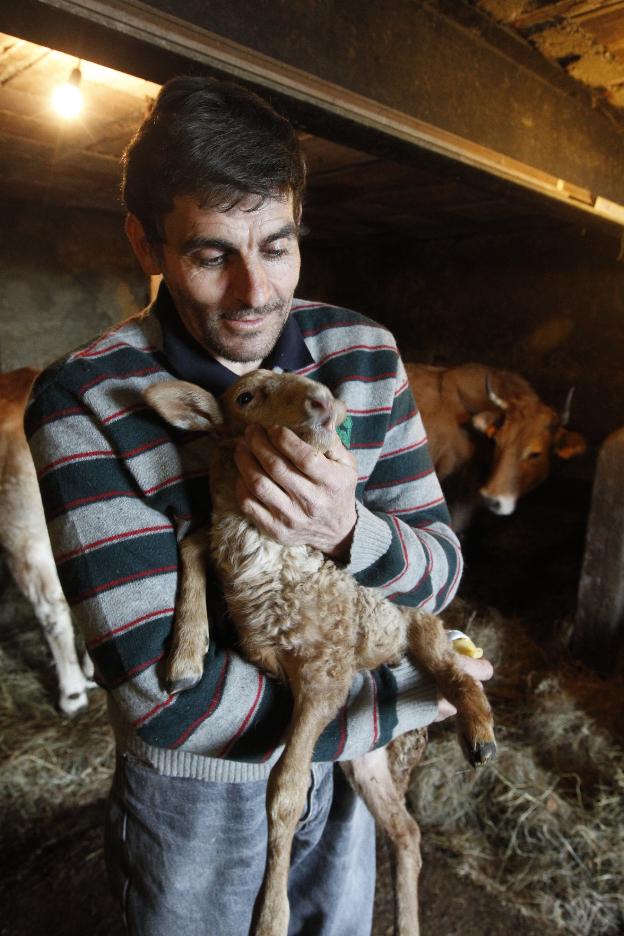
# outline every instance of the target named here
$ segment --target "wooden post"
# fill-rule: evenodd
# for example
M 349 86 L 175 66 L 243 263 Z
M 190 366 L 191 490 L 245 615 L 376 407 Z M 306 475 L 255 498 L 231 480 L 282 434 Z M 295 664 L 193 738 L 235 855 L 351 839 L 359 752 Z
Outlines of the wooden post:
M 618 655 L 622 653 L 624 634 L 624 502 L 622 482 L 624 475 L 624 427 L 607 436 L 599 455 L 594 482 L 583 564 L 580 578 L 576 619 L 571 648 L 575 655 L 605 672 L 611 671 L 617 667 Z

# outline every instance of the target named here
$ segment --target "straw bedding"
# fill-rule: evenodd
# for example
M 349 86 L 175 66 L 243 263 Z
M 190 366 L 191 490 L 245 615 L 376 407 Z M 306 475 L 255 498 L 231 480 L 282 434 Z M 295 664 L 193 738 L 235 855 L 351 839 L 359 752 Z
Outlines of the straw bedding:
M 444 847 L 457 871 L 553 929 L 574 935 L 620 934 L 624 929 L 624 765 L 622 709 L 623 683 L 621 676 L 603 680 L 570 660 L 561 643 L 542 648 L 532 642 L 519 621 L 504 620 L 494 611 L 478 616 L 460 601 L 445 615 L 447 623 L 467 630 L 496 664 L 496 676 L 487 690 L 496 714 L 499 756 L 493 765 L 477 773 L 467 770 L 451 729 L 434 730 L 426 761 L 415 774 L 409 796 L 426 838 Z
M 38 629 L 14 630 L 0 645 L 0 820 L 2 856 L 5 862 L 33 838 L 40 840 L 45 836 L 44 827 L 60 813 L 89 803 L 103 796 L 109 786 L 113 760 L 113 741 L 107 721 L 104 693 L 98 691 L 91 693 L 89 711 L 70 722 L 60 716 L 54 708 L 56 682 L 44 637 Z

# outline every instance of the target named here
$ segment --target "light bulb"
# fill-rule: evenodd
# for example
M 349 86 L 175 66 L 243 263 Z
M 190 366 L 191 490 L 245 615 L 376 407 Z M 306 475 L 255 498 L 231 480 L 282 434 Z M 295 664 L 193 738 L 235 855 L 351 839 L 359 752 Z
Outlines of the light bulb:
M 54 107 L 58 114 L 64 118 L 72 118 L 77 116 L 81 112 L 83 105 L 83 97 L 80 88 L 81 73 L 79 68 L 75 68 L 72 72 L 68 82 L 55 88 L 52 97 L 52 102 Z

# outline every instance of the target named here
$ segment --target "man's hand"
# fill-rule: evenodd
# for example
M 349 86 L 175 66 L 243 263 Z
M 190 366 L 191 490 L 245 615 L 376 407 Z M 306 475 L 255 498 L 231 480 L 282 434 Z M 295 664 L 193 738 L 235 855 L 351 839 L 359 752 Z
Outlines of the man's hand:
M 483 658 L 479 659 L 475 659 L 460 653 L 456 653 L 456 661 L 460 667 L 480 684 L 492 677 L 493 673 L 493 667 L 489 660 Z M 442 721 L 456 714 L 457 711 L 455 707 L 443 697 L 439 697 L 438 704 L 438 715 L 435 721 Z
M 247 517 L 263 531 L 283 545 L 309 545 L 338 560 L 347 559 L 356 520 L 355 499 L 357 476 L 355 459 L 344 447 L 337 436 L 328 458 L 321 454 L 288 429 L 279 427 L 267 429 L 254 426 L 246 429 L 244 441 L 239 442 L 235 454 L 235 462 L 240 474 L 236 490 L 239 505 Z

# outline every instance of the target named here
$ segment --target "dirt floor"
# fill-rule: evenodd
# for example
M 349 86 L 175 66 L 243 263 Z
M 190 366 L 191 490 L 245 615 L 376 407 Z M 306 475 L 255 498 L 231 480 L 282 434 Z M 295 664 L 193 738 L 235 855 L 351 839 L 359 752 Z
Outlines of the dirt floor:
M 26 605 L 0 569 L 0 645 L 16 671 L 22 666 L 34 671 L 44 710 L 38 715 L 28 700 L 13 702 L 17 731 L 14 752 L 3 746 L 1 763 L 0 818 L 4 829 L 0 859 L 0 936 L 121 936 L 122 929 L 108 891 L 102 853 L 102 831 L 106 774 L 106 765 L 86 793 L 65 798 L 63 790 L 41 792 L 41 807 L 19 812 L 20 788 L 12 794 L 10 776 L 12 760 L 28 761 L 44 786 L 58 768 L 44 746 L 28 751 L 27 733 L 48 738 L 50 730 L 67 739 L 67 759 L 75 757 L 74 748 L 97 714 L 97 732 L 106 731 L 102 705 L 95 700 L 92 709 L 64 727 L 50 706 L 55 684 L 45 649 Z M 501 519 L 482 515 L 465 545 L 467 568 L 462 594 L 476 605 L 494 605 L 506 614 L 522 614 L 545 639 L 568 621 L 573 612 L 584 534 L 584 515 L 589 495 L 588 486 L 569 484 L 555 489 L 546 487 L 535 493 L 516 517 Z M 482 936 L 533 936 L 543 932 L 546 924 L 527 919 L 503 896 L 489 892 L 455 873 L 453 853 L 429 842 L 425 834 L 421 898 L 422 936 L 451 936 L 478 933 Z M 393 913 L 386 846 L 378 845 L 378 884 L 374 936 L 392 934 Z

